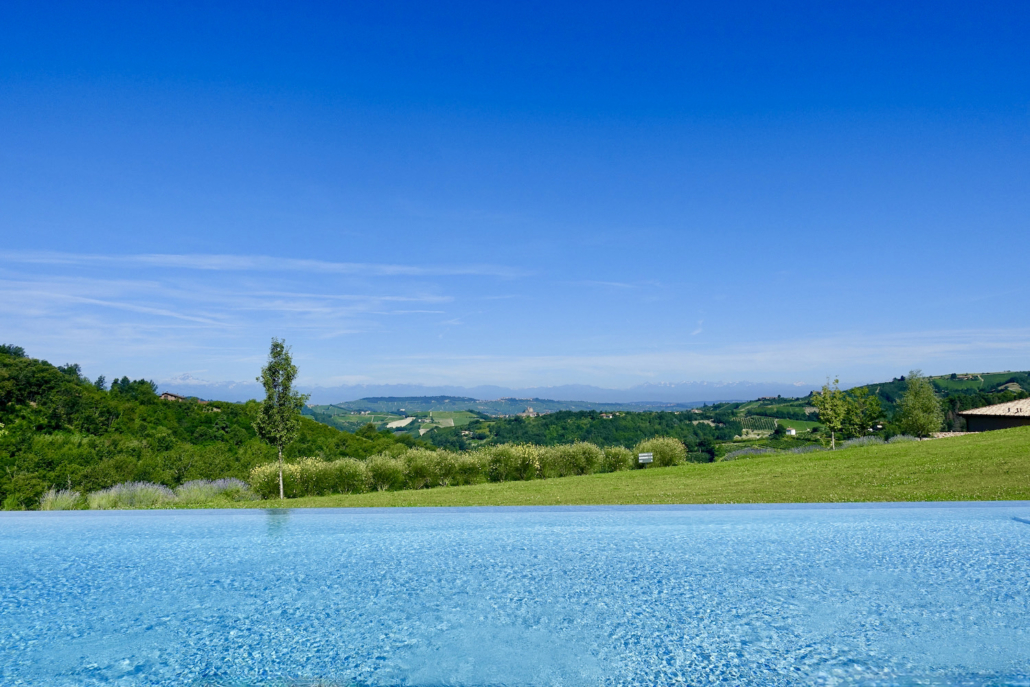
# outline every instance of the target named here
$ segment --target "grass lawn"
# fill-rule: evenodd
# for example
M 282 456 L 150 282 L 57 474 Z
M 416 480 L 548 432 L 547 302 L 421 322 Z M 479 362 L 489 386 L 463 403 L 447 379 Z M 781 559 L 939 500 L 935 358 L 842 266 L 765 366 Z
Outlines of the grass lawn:
M 950 438 L 798 455 L 773 455 L 713 464 L 699 464 L 557 479 L 484 484 L 465 487 L 289 499 L 281 504 L 286 507 L 444 506 L 737 503 L 1016 500 L 1030 499 L 1030 427 Z M 281 505 L 276 500 L 230 505 L 265 508 Z

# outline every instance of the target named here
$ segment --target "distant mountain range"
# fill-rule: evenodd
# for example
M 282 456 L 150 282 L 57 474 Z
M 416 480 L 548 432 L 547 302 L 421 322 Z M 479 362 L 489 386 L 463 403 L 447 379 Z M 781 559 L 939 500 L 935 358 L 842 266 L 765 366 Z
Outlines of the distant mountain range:
M 442 396 L 470 398 L 482 401 L 502 399 L 542 399 L 593 404 L 691 404 L 744 400 L 767 396 L 801 397 L 820 386 L 805 384 L 737 382 L 730 383 L 709 382 L 683 382 L 679 383 L 647 383 L 624 389 L 609 389 L 588 385 L 567 385 L 548 387 L 514 388 L 488 385 L 472 387 L 448 386 L 426 386 L 418 384 L 318 386 L 300 387 L 301 392 L 310 393 L 312 404 L 333 404 L 378 397 L 404 398 Z M 183 375 L 159 383 L 160 390 L 212 400 L 239 401 L 262 398 L 264 394 L 260 385 L 254 382 L 210 382 Z

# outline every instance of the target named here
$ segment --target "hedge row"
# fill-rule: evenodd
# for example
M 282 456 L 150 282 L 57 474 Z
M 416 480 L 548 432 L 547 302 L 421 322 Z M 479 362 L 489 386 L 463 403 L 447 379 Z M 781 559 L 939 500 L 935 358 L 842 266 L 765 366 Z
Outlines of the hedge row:
M 283 466 L 284 496 L 291 498 L 334 494 L 457 486 L 488 482 L 518 481 L 610 472 L 638 468 L 636 453 L 647 452 L 654 454 L 654 467 L 670 466 L 685 462 L 686 450 L 680 441 L 670 438 L 657 438 L 641 442 L 632 451 L 622 447 L 601 448 L 591 443 L 582 442 L 561 446 L 547 447 L 528 444 L 507 444 L 484 447 L 470 452 L 433 451 L 419 448 L 407 450 L 399 455 L 379 454 L 364 460 L 346 458 L 330 461 L 309 457 Z M 263 498 L 274 498 L 279 496 L 278 463 L 270 463 L 254 467 L 248 480 L 253 491 Z

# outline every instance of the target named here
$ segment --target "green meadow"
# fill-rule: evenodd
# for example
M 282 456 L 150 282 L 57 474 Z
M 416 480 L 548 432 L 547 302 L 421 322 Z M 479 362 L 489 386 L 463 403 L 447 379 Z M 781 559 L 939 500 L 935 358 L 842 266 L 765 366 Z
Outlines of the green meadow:
M 486 483 L 471 486 L 330 496 L 241 503 L 208 503 L 206 507 L 358 507 L 676 504 L 1024 500 L 1030 499 L 1030 427 L 949 438 L 879 445 L 804 454 L 769 454 L 731 461 L 519 482 Z

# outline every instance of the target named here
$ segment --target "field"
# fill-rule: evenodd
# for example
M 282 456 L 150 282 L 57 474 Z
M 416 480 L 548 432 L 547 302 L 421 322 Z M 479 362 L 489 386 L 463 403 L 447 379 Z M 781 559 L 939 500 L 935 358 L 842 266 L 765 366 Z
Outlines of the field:
M 450 506 L 727 503 L 1030 500 L 1030 427 L 936 440 L 883 445 L 798 455 L 773 455 L 709 464 L 700 464 L 546 480 L 484 484 L 474 486 L 295 499 L 284 502 L 287 507 Z M 275 501 L 248 503 L 250 507 L 278 506 Z
M 940 388 L 946 391 L 975 391 L 991 389 L 1013 378 L 1026 373 L 1010 372 L 1002 372 L 1000 373 L 990 373 L 974 374 L 972 379 L 967 380 L 957 379 L 951 379 L 950 376 L 933 377 L 932 381 Z
M 464 411 L 433 411 L 428 414 L 435 425 L 444 426 L 465 426 L 472 420 L 477 418 L 474 414 Z
M 808 431 L 812 428 L 822 426 L 818 422 L 802 420 L 782 419 L 777 419 L 778 424 L 788 428 L 793 428 L 799 432 Z
M 740 419 L 743 429 L 753 431 L 766 431 L 771 432 L 775 429 L 776 421 L 772 418 L 761 416 L 747 416 Z

